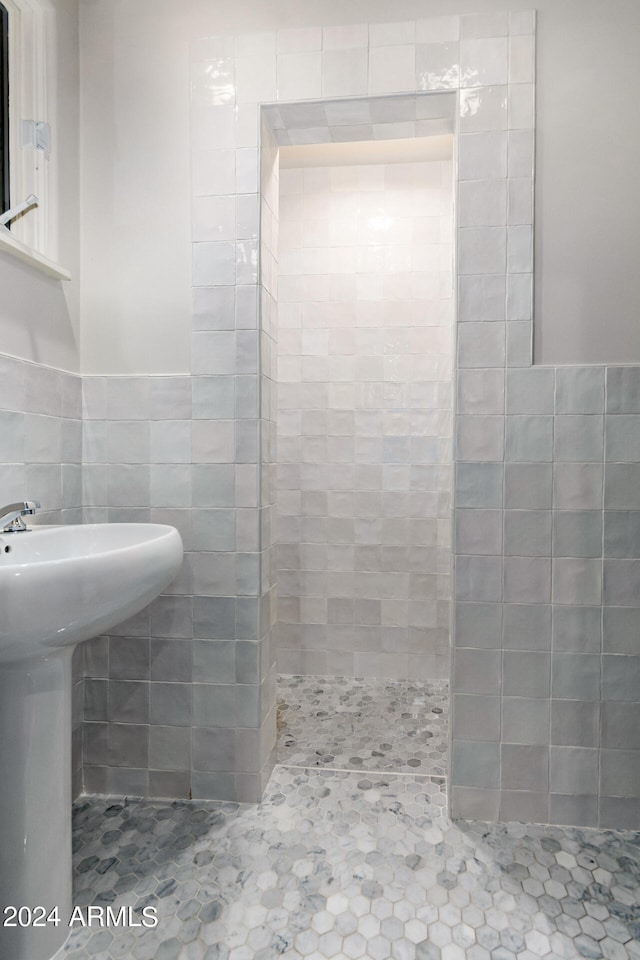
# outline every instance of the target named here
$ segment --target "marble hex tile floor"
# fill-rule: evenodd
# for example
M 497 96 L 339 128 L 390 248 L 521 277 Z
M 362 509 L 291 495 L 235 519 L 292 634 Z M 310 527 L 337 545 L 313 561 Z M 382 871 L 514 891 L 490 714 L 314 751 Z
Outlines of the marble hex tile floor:
M 526 960 L 583 957 L 610 960 L 640 960 L 640 834 L 518 824 L 453 823 L 446 818 L 445 778 L 439 776 L 374 770 L 327 768 L 316 761 L 313 766 L 277 765 L 260 805 L 81 798 L 74 810 L 74 901 L 82 910 L 91 905 L 132 907 L 135 918 L 148 906 L 156 908 L 159 923 L 153 928 L 78 928 L 58 956 L 71 960 L 295 960 Z M 297 721 L 282 727 L 297 743 L 281 746 L 301 763 L 308 763 L 313 739 L 297 729 Z M 327 697 L 345 695 L 353 707 L 352 682 L 339 681 Z M 396 718 L 382 698 L 377 707 L 396 737 Z M 280 691 L 290 710 L 295 701 L 288 680 Z M 401 759 L 419 753 L 393 744 L 392 753 Z M 361 742 L 354 755 L 369 766 L 373 762 Z M 327 683 L 326 678 L 298 678 L 316 690 Z M 319 692 L 310 712 L 323 710 Z M 319 746 L 335 742 L 335 724 L 329 738 Z M 334 762 L 352 749 L 333 752 Z M 388 689 L 400 700 L 395 681 Z
M 447 776 L 448 724 L 448 681 L 398 681 L 377 679 L 280 676 L 278 684 L 278 761 L 283 764 L 308 767 Z

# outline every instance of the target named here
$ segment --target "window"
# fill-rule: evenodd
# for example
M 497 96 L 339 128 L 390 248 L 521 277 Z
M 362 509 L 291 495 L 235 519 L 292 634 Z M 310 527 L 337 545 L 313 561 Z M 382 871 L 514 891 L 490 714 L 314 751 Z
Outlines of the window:
M 8 12 L 5 6 L 0 3 L 0 214 L 10 206 L 9 159 L 9 19 Z
M 33 250 L 49 256 L 46 216 L 48 177 L 48 166 L 43 151 L 28 145 L 28 133 L 25 129 L 25 121 L 46 121 L 46 48 L 44 42 L 44 11 L 37 0 L 0 0 L 5 13 L 7 49 L 7 83 L 10 93 L 9 109 L 3 125 L 7 131 L 3 136 L 8 143 L 9 190 L 11 206 L 19 205 L 30 193 L 38 197 L 39 205 L 11 223 L 12 236 Z M 5 203 L 3 211 L 9 207 Z
M 55 11 L 49 0 L 0 0 L 1 41 L 0 168 L 0 213 L 20 206 L 31 194 L 37 198 L 37 205 L 28 203 L 28 211 L 10 222 L 11 231 L 0 229 L 0 249 L 29 262 L 57 277 L 69 279 L 68 272 L 56 264 L 57 248 L 56 197 L 54 187 L 57 179 L 56 156 L 50 149 L 50 121 L 55 120 L 56 92 L 55 57 Z

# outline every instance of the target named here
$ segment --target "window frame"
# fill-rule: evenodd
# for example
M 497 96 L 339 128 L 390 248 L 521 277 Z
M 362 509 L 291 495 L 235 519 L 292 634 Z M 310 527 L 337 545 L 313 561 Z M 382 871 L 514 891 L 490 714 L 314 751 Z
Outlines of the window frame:
M 9 138 L 9 13 L 4 4 L 0 2 L 0 214 L 10 206 L 11 192 L 10 187 Z
M 57 199 L 53 188 L 57 182 L 57 163 L 54 151 L 49 158 L 41 149 L 23 145 L 22 120 L 50 123 L 55 132 L 55 78 L 50 69 L 55 62 L 55 11 L 48 0 L 1 0 L 2 6 L 7 9 L 9 26 L 8 79 L 10 94 L 9 127 L 9 192 L 11 205 L 16 206 L 31 193 L 38 197 L 38 205 L 12 221 L 10 231 L 0 230 L 0 249 L 62 279 L 70 279 L 69 272 L 57 264 Z

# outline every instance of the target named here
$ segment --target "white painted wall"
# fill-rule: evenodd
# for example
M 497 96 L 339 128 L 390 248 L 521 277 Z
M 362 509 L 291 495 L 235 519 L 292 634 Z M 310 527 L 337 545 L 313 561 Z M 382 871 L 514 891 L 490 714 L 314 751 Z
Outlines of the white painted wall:
M 640 285 L 633 259 L 640 246 L 640 196 L 636 183 L 640 144 L 640 121 L 635 100 L 640 78 L 637 38 L 640 31 L 640 4 L 635 0 L 480 0 L 395 0 L 324 0 L 313 4 L 296 0 L 140 0 L 81 0 L 83 172 L 83 368 L 91 373 L 182 372 L 188 368 L 189 267 L 187 238 L 189 234 L 187 96 L 186 86 L 188 38 L 230 32 L 447 15 L 538 8 L 538 105 L 536 362 L 640 361 Z
M 55 280 L 4 252 L 0 252 L 0 352 L 71 371 L 78 371 L 80 359 L 79 348 L 79 160 L 78 137 L 79 109 L 78 0 L 51 0 L 49 6 L 54 14 L 49 20 L 53 42 L 48 52 L 47 73 L 50 90 L 48 97 L 52 130 L 52 149 L 51 172 L 59 210 L 58 261 L 72 273 L 72 282 Z
M 189 82 L 187 22 L 182 4 L 155 3 L 105 3 L 101 1 L 82 4 L 81 22 L 82 105 L 81 109 L 82 179 L 82 309 L 83 322 L 82 371 L 89 374 L 184 373 L 190 369 L 190 318 L 191 314 L 190 241 Z

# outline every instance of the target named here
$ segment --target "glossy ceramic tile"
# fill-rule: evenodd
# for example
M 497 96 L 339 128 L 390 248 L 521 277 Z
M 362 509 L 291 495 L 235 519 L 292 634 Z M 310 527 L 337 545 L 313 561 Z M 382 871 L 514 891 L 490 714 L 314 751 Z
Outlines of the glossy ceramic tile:
M 279 249 L 280 281 L 300 277 L 303 299 L 292 301 L 288 289 L 281 290 L 280 307 L 289 319 L 279 333 L 278 489 L 279 669 L 283 673 L 430 679 L 447 676 L 449 542 L 442 537 L 449 520 L 447 443 L 452 431 L 451 352 L 451 284 L 447 292 L 422 299 L 416 289 L 425 276 L 440 284 L 443 264 L 450 260 L 451 168 L 448 162 L 290 167 L 280 172 L 282 226 Z M 373 122 L 395 113 L 397 104 L 382 100 L 351 104 L 351 120 L 366 114 Z M 330 119 L 345 119 L 341 103 L 322 107 Z M 344 282 L 357 284 L 360 299 L 355 300 Z

